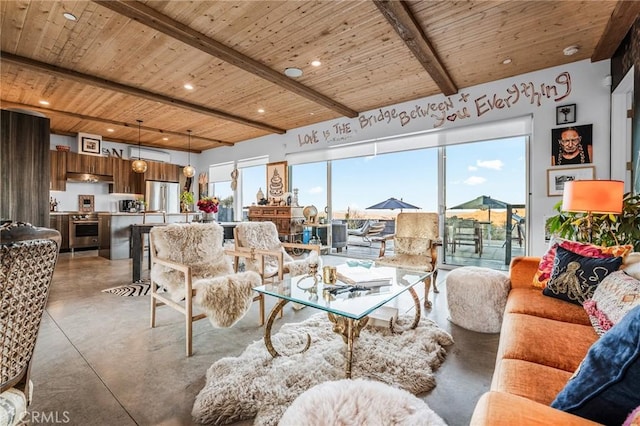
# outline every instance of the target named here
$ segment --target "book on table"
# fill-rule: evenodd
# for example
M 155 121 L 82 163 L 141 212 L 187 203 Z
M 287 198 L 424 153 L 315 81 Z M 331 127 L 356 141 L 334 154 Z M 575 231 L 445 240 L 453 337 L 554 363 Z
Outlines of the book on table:
M 346 284 L 364 287 L 378 287 L 391 285 L 393 277 L 391 275 L 389 271 L 380 270 L 375 268 L 370 269 L 360 266 L 340 265 L 336 267 L 338 280 Z

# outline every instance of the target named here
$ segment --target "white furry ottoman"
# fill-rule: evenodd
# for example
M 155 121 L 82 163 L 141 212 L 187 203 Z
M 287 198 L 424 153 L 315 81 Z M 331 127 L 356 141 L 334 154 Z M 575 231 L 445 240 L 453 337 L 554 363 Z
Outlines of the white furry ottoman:
M 465 266 L 449 272 L 446 279 L 447 303 L 451 322 L 469 330 L 486 333 L 496 333 L 500 332 L 507 297 L 510 287 L 509 278 L 505 273 L 487 268 L 481 267 Z
M 351 380 L 343 380 L 324 382 L 313 387 L 298 396 L 288 408 L 278 424 L 280 426 L 360 425 L 393 425 L 412 426 L 447 425 L 444 421 L 421 400 L 410 393 L 401 389 L 395 388 L 384 383 L 361 379 Z

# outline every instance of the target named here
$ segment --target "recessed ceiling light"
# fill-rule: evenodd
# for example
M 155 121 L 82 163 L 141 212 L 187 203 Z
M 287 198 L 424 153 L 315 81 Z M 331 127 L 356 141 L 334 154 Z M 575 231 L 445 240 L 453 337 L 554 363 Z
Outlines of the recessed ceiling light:
M 285 69 L 284 74 L 289 77 L 295 78 L 299 77 L 303 75 L 303 71 L 301 69 L 293 67 L 291 67 Z
M 502 64 L 506 65 L 511 63 L 512 61 L 512 59 L 511 58 L 507 58 L 503 60 L 502 63 Z
M 71 13 L 69 12 L 64 12 L 63 15 L 67 20 L 73 21 L 77 21 L 77 17 Z
M 311 65 L 315 67 L 317 67 L 321 65 L 321 62 L 319 60 L 315 60 L 311 62 Z
M 163 137 L 162 139 L 163 141 L 167 141 L 170 139 L 167 137 Z
M 110 128 L 109 129 L 108 127 L 107 132 L 113 133 L 114 131 L 114 129 Z
M 183 87 L 188 90 L 192 90 L 194 89 L 193 85 L 192 85 L 188 83 L 185 83 Z
M 569 46 L 564 49 L 563 50 L 563 54 L 566 56 L 570 56 L 576 54 L 579 50 L 578 46 L 574 45 L 570 46 Z
M 260 108 L 257 110 L 259 114 L 260 112 L 261 114 L 265 112 L 266 111 L 262 108 Z
M 45 100 L 41 100 L 38 102 L 42 105 L 49 105 L 51 104 L 47 101 Z

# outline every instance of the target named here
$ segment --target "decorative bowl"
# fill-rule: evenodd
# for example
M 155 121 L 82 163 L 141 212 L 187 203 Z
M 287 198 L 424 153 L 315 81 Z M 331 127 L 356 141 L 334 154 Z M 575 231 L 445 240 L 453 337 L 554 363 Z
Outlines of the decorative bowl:
M 67 145 L 56 145 L 56 150 L 59 151 L 66 152 L 70 151 L 70 147 Z

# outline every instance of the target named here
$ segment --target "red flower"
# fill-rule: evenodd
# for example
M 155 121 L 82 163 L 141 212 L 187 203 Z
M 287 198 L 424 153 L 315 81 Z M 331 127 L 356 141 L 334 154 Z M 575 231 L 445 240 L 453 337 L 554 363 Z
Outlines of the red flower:
M 206 213 L 217 213 L 218 209 L 219 201 L 217 197 L 204 197 L 197 202 L 197 205 L 200 210 Z

